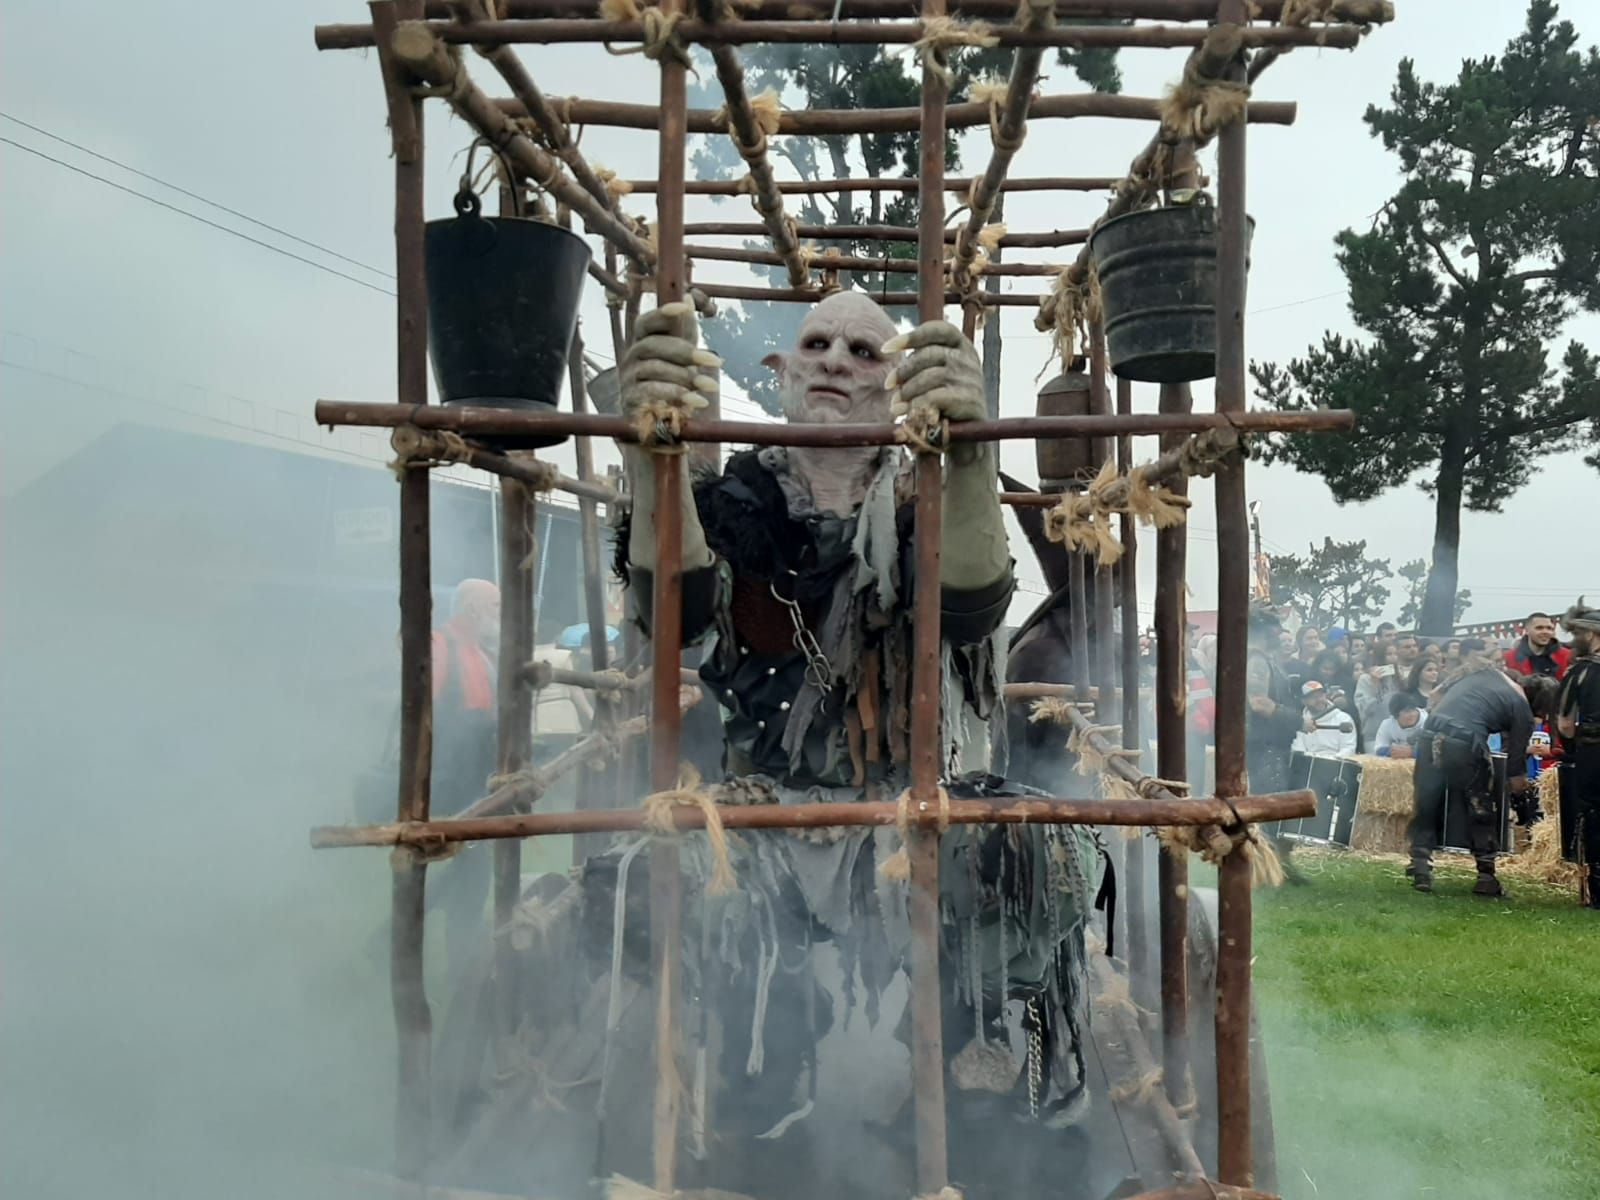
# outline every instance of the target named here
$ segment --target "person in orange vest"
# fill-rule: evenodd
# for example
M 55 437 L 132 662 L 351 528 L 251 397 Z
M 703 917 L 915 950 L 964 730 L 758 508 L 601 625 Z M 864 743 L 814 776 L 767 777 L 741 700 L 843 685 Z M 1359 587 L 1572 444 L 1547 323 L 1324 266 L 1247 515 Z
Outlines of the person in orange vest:
M 466 579 L 456 587 L 451 618 L 432 634 L 433 728 L 432 811 L 435 816 L 454 816 L 487 794 L 487 782 L 497 763 L 497 708 L 496 683 L 501 604 L 500 588 L 488 580 Z M 492 856 L 488 845 L 464 845 L 450 862 L 437 869 L 438 885 L 428 887 L 429 910 L 443 909 L 447 956 L 451 977 L 461 979 L 475 951 L 490 944 L 483 917 L 492 873 Z

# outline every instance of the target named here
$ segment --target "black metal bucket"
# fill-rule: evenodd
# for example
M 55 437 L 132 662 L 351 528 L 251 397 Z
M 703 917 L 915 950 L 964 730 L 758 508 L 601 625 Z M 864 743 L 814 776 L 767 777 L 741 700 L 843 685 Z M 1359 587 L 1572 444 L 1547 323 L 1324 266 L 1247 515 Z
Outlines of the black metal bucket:
M 1108 356 L 1112 370 L 1123 379 L 1162 383 L 1188 382 L 1214 377 L 1217 337 L 1216 300 L 1216 212 L 1210 203 L 1203 201 L 1130 213 L 1106 221 L 1090 238 L 1090 250 L 1099 280 Z
M 520 217 L 482 217 L 477 196 L 468 191 L 456 197 L 457 218 L 428 222 L 426 232 L 429 355 L 442 403 L 535 412 L 554 412 L 560 398 L 590 252 L 582 238 L 553 224 Z M 561 443 L 563 436 L 526 436 L 492 439 L 500 447 L 533 449 Z

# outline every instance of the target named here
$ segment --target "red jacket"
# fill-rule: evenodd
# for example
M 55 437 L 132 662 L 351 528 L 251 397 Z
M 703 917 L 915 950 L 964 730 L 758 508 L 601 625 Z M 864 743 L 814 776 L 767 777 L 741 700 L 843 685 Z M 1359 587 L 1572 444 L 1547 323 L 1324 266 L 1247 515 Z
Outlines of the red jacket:
M 1517 641 L 1504 655 L 1504 664 L 1508 670 L 1527 676 L 1538 674 L 1551 674 L 1557 679 L 1564 677 L 1570 663 L 1572 653 L 1571 648 L 1552 642 L 1548 657 L 1554 668 L 1553 672 L 1537 670 L 1526 635 Z

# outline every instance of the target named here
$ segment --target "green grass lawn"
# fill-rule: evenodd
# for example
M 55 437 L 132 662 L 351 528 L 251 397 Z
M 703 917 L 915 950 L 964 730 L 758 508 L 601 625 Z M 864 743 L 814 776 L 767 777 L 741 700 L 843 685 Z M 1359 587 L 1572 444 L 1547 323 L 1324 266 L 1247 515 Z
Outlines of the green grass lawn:
M 1296 856 L 1312 883 L 1258 894 L 1255 972 L 1272 1088 L 1282 1192 L 1289 1200 L 1471 1200 L 1600 1198 L 1600 913 L 1578 910 L 1574 896 L 1532 883 L 1507 878 L 1508 901 L 1472 898 L 1470 871 L 1444 867 L 1431 897 L 1407 889 L 1400 860 L 1374 861 L 1347 855 Z

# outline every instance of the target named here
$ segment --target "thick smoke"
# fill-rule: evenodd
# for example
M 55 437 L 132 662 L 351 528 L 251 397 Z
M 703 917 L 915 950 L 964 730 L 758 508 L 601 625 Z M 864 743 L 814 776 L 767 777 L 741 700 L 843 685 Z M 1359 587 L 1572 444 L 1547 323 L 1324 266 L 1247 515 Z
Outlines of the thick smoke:
M 307 827 L 350 819 L 353 782 L 379 756 L 393 711 L 397 667 L 393 479 L 377 464 L 324 458 L 128 421 L 10 484 L 0 514 L 4 568 L 0 581 L 0 728 L 0 956 L 5 976 L 0 1021 L 0 1192 L 42 1200 L 313 1196 L 349 1168 L 386 1167 L 392 1153 L 393 1039 L 387 983 L 388 866 L 382 851 L 311 852 Z M 16 466 L 23 446 L 63 446 L 93 397 L 7 370 L 8 461 Z M 491 553 L 483 492 L 435 485 L 437 543 Z

